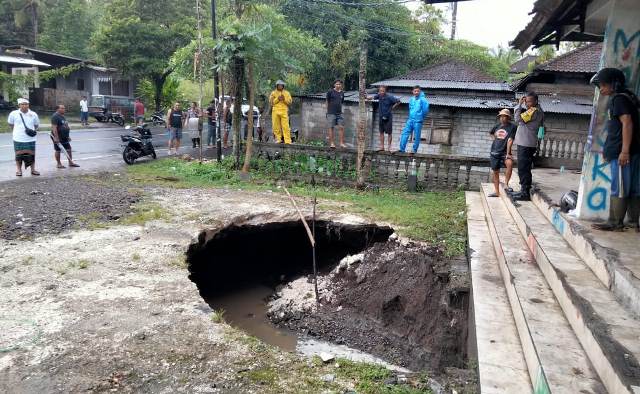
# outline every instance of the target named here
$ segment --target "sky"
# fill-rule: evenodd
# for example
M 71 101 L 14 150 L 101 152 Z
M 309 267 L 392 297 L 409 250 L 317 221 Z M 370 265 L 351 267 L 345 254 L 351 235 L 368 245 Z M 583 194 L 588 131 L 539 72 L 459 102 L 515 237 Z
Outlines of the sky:
M 470 1 L 463 1 L 458 3 L 458 20 L 456 38 L 465 39 L 493 49 L 499 45 L 508 46 L 508 42 L 514 39 L 518 32 L 522 30 L 530 20 L 532 16 L 527 14 L 533 9 L 534 0 L 474 0 Z M 435 5 L 445 11 L 448 19 L 451 19 L 450 3 Z M 406 4 L 411 10 L 420 6 L 421 0 Z M 446 25 L 445 36 L 450 36 L 450 26 Z

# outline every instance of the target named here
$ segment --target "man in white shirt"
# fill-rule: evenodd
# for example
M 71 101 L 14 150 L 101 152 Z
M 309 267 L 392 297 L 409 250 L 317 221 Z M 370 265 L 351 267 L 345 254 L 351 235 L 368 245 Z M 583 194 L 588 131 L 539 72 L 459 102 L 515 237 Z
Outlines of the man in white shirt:
M 11 112 L 8 117 L 8 123 L 13 131 L 13 138 L 16 166 L 16 176 L 22 176 L 22 164 L 24 161 L 25 169 L 31 167 L 31 175 L 37 176 L 41 174 L 35 168 L 35 149 L 37 132 L 40 122 L 37 114 L 29 109 L 29 101 L 21 97 L 18 101 L 19 109 Z
M 81 123 L 84 127 L 89 125 L 88 118 L 89 111 L 88 108 L 87 97 L 83 95 L 80 101 L 80 107 Z

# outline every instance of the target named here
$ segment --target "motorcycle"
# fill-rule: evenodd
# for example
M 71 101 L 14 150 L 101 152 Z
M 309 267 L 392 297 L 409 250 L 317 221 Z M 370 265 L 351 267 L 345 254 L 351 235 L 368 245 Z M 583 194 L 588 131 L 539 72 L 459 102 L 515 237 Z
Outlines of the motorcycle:
M 109 113 L 105 112 L 103 113 L 98 115 L 94 115 L 97 121 L 102 122 L 110 122 L 118 124 L 120 126 L 124 126 L 125 122 L 125 120 L 121 113 L 115 112 L 111 112 Z
M 161 125 L 164 126 L 166 125 L 166 122 L 164 118 L 164 113 L 161 111 L 157 111 L 152 114 L 151 119 L 151 123 L 155 126 Z
M 124 144 L 124 149 L 122 154 L 124 162 L 130 165 L 134 164 L 135 160 L 141 157 L 150 155 L 154 159 L 156 159 L 156 153 L 151 140 L 152 138 L 152 134 L 150 130 L 147 126 L 147 124 L 143 124 L 135 127 L 132 135 L 121 135 L 121 139 Z M 126 129 L 129 130 L 131 126 L 127 126 Z

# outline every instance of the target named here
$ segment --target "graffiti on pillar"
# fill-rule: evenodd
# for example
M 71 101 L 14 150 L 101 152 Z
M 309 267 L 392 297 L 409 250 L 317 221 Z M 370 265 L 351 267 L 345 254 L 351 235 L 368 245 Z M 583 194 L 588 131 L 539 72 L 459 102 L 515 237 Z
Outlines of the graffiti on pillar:
M 614 57 L 614 62 L 613 66 L 618 68 L 625 73 L 627 81 L 633 81 L 633 77 L 638 75 L 640 68 L 640 29 L 633 34 L 627 35 L 624 29 L 619 29 L 615 32 L 613 49 Z M 637 93 L 640 93 L 640 83 L 637 83 L 636 86 L 631 86 L 629 87 Z
M 607 208 L 607 204 L 611 179 L 608 173 L 609 167 L 608 163 L 604 162 L 601 154 L 595 153 L 593 156 L 593 164 L 590 172 L 591 174 L 591 182 L 592 187 L 587 192 L 586 204 L 589 209 L 593 211 L 602 211 Z

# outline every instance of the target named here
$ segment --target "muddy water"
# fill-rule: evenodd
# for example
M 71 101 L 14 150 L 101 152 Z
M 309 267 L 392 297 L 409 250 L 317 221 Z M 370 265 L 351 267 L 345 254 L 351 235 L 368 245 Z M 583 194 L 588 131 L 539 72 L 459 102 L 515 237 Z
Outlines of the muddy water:
M 374 363 L 399 372 L 409 372 L 409 370 L 388 363 L 382 359 L 361 351 L 349 347 L 311 338 L 299 337 L 296 332 L 278 327 L 272 324 L 267 316 L 267 298 L 274 293 L 274 289 L 265 285 L 253 284 L 238 289 L 223 296 L 213 297 L 206 300 L 214 310 L 225 310 L 224 317 L 226 322 L 252 336 L 256 337 L 264 342 L 290 352 L 296 352 L 310 357 L 326 353 L 356 361 Z
M 224 317 L 226 322 L 267 343 L 291 352 L 295 352 L 298 339 L 294 331 L 278 328 L 270 322 L 267 316 L 267 299 L 275 290 L 267 286 L 254 284 L 228 293 L 223 296 L 212 298 L 206 300 L 211 307 L 216 310 L 225 310 Z

